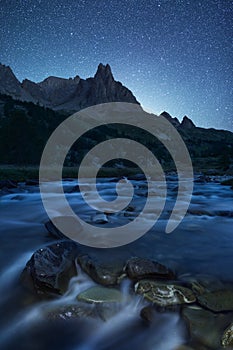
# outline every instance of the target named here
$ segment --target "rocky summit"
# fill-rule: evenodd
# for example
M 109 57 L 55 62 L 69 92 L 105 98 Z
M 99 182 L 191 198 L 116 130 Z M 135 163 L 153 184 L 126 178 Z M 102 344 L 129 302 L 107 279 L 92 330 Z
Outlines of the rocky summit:
M 66 79 L 53 76 L 48 77 L 41 82 L 37 83 L 26 79 L 21 83 L 16 77 L 10 67 L 0 64 L 0 93 L 8 95 L 15 99 L 22 101 L 31 102 L 56 110 L 62 110 L 72 112 L 97 104 L 109 102 L 126 102 L 139 104 L 138 102 L 130 90 L 114 79 L 111 68 L 108 64 L 104 65 L 100 63 L 94 77 L 83 79 L 78 76 Z

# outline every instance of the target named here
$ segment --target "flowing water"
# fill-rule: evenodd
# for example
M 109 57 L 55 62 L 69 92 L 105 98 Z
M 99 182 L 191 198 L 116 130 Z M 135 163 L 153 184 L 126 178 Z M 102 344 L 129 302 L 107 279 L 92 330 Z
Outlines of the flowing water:
M 55 240 L 45 230 L 44 224 L 48 219 L 40 198 L 39 188 L 22 185 L 21 189 L 0 197 L 0 213 L 1 217 L 0 238 L 1 249 L 0 260 L 0 348 L 12 350 L 16 349 L 29 350 L 40 349 L 95 350 L 122 349 L 173 350 L 185 341 L 186 333 L 185 327 L 178 314 L 174 313 L 160 313 L 155 321 L 155 327 L 147 327 L 141 320 L 139 314 L 145 303 L 140 297 L 136 296 L 121 304 L 117 313 L 106 322 L 99 320 L 82 319 L 63 322 L 48 322 L 44 316 L 47 310 L 57 305 L 68 305 L 72 303 L 80 292 L 95 284 L 89 277 L 80 271 L 77 276 L 70 281 L 70 285 L 66 294 L 55 301 L 37 302 L 22 287 L 20 281 L 20 275 L 25 265 L 35 250 Z M 170 178 L 168 182 L 168 196 L 164 211 L 160 219 L 148 233 L 136 241 L 123 247 L 103 250 L 102 253 L 105 259 L 111 259 L 113 255 L 125 260 L 131 256 L 136 256 L 152 258 L 175 270 L 181 280 L 195 276 L 205 276 L 209 275 L 223 284 L 233 285 L 233 191 L 228 187 L 222 186 L 218 183 L 196 183 L 190 206 L 190 213 L 185 217 L 180 225 L 173 233 L 168 235 L 164 233 L 166 222 L 176 197 L 176 183 L 175 178 Z M 63 182 L 68 199 L 73 209 L 86 221 L 91 220 L 93 213 L 83 200 L 79 193 L 68 193 L 71 188 L 77 183 L 73 180 Z M 135 189 L 135 197 L 132 202 L 135 209 L 135 215 L 140 211 L 145 200 L 146 188 L 144 181 L 133 181 Z M 101 179 L 98 185 L 99 192 L 105 199 L 110 200 L 116 197 L 114 180 L 110 179 Z M 124 224 L 127 217 L 121 214 L 110 216 L 109 225 Z M 123 280 L 121 288 L 127 300 L 130 285 Z M 56 187 L 51 195 L 56 199 Z

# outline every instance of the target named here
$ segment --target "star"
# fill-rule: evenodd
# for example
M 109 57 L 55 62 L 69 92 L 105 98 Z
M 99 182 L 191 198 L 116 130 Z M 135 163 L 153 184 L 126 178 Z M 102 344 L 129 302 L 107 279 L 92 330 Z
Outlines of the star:
M 115 78 L 131 89 L 138 100 L 149 109 L 159 111 L 166 110 L 172 115 L 181 119 L 187 114 L 197 126 L 233 129 L 233 122 L 229 123 L 229 119 L 233 116 L 232 102 L 233 98 L 232 52 L 231 48 L 233 3 L 228 1 L 212 0 L 206 1 L 140 0 L 136 2 L 131 0 L 111 0 L 105 1 L 81 0 L 55 0 L 51 3 L 43 0 L 31 0 L 30 4 L 22 0 L 15 2 L 0 2 L 0 39 L 1 45 L 0 62 L 10 66 L 20 80 L 27 78 L 33 81 L 41 81 L 49 75 L 71 77 L 74 71 L 83 78 L 93 76 L 99 63 L 109 63 Z M 212 101 L 216 101 L 218 110 Z M 219 119 L 220 111 L 223 117 Z

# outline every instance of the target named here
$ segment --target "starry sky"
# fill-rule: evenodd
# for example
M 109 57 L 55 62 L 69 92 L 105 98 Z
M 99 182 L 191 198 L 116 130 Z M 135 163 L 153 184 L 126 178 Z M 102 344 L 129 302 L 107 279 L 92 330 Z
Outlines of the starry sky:
M 199 126 L 233 130 L 233 76 L 232 72 L 233 52 L 233 28 L 232 24 L 233 12 L 233 0 L 57 0 L 0 0 L 0 62 L 11 67 L 19 80 L 27 78 L 37 82 L 50 75 L 65 77 L 79 75 L 83 78 L 93 76 L 100 62 L 110 64 L 114 77 L 130 89 L 146 110 L 159 113 L 165 110 L 180 120 L 185 114 Z

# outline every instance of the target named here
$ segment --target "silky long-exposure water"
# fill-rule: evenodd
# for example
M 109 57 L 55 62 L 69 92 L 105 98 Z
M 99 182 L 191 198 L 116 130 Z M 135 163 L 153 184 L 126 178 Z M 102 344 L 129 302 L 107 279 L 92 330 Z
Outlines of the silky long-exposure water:
M 69 289 L 66 294 L 55 301 L 36 301 L 21 287 L 20 274 L 34 251 L 55 240 L 48 233 L 44 225 L 48 218 L 41 201 L 38 186 L 26 186 L 22 184 L 21 188 L 0 198 L 1 225 L 0 232 L 1 253 L 0 258 L 0 309 L 0 349 L 20 349 L 24 350 L 39 349 L 95 350 L 120 349 L 133 349 L 164 350 L 175 349 L 184 342 L 187 335 L 185 325 L 176 312 L 166 312 L 158 315 L 155 327 L 145 327 L 140 318 L 140 311 L 145 304 L 141 297 L 135 295 L 128 300 L 130 286 L 124 279 L 120 287 L 126 297 L 127 302 L 122 302 L 117 312 L 107 321 L 84 319 L 61 322 L 47 322 L 45 315 L 47 310 L 56 304 L 67 305 L 75 301 L 78 293 L 95 283 L 77 267 L 79 273 L 70 282 Z M 100 250 L 105 259 L 119 258 L 125 260 L 132 256 L 137 256 L 151 258 L 175 270 L 181 280 L 194 276 L 210 276 L 221 284 L 233 285 L 233 191 L 228 187 L 215 182 L 203 183 L 196 183 L 188 213 L 178 228 L 172 234 L 166 235 L 164 231 L 168 215 L 176 198 L 176 181 L 171 177 L 168 182 L 168 197 L 164 212 L 160 219 L 148 233 L 136 241 L 123 247 Z M 69 192 L 77 184 L 75 180 L 64 181 L 64 187 L 69 201 L 75 211 L 85 220 L 89 221 L 93 220 L 93 211 L 86 205 L 78 192 Z M 135 189 L 135 197 L 132 204 L 135 210 L 128 215 L 116 214 L 109 216 L 109 225 L 123 224 L 139 211 L 143 203 L 146 192 L 146 184 L 142 181 L 133 181 Z M 110 201 L 115 195 L 115 182 L 110 179 L 100 179 L 98 187 L 100 195 Z M 56 197 L 56 185 L 51 196 Z M 97 250 L 93 249 L 93 254 L 97 254 Z M 53 214 L 59 217 L 59 212 Z

